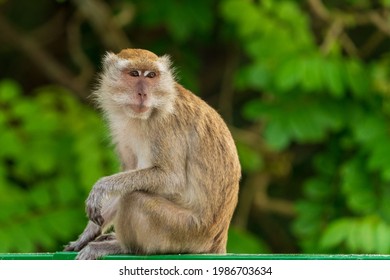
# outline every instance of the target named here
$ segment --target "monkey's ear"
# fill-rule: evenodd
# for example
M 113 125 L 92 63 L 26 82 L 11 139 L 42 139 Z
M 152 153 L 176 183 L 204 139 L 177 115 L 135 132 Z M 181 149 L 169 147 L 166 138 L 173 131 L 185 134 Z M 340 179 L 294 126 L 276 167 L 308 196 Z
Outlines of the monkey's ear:
M 171 68 L 172 63 L 169 55 L 164 55 L 158 58 L 158 63 L 160 67 L 161 70 L 164 71 L 168 72 L 172 69 Z
M 128 60 L 118 57 L 117 55 L 111 52 L 106 52 L 105 56 L 103 58 L 103 66 L 105 70 L 109 70 L 110 68 L 114 67 L 115 69 L 122 70 L 128 66 L 129 62 Z
M 117 57 L 114 53 L 110 52 L 106 52 L 106 53 L 103 58 L 103 66 L 107 67 L 108 66 L 112 65 L 117 58 Z

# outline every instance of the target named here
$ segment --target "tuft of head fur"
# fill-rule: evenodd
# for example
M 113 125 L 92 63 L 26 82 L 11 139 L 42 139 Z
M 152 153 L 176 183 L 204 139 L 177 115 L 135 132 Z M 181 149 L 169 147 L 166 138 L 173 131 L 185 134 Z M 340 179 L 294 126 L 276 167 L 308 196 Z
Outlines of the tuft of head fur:
M 158 58 L 158 56 L 152 52 L 147 50 L 141 49 L 135 49 L 127 48 L 129 49 L 124 49 L 120 51 L 117 55 L 119 57 L 124 59 L 133 60 L 138 60 L 140 59 L 146 61 L 156 61 Z

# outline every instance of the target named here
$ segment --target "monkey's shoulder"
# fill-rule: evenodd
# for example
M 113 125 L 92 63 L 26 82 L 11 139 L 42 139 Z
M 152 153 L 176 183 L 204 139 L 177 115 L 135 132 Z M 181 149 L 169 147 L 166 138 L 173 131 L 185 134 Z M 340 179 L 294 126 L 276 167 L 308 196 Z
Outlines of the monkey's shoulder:
M 188 120 L 193 123 L 198 121 L 202 121 L 204 120 L 208 121 L 213 120 L 219 123 L 225 123 L 221 117 L 216 110 L 209 105 L 203 100 L 189 90 L 185 88 L 179 84 L 176 84 L 176 89 L 178 93 L 176 100 L 176 104 L 177 108 L 176 112 L 182 112 L 181 117 L 188 117 Z
M 178 95 L 176 101 L 177 110 L 176 121 L 181 127 L 192 135 L 196 134 L 199 138 L 213 142 L 217 141 L 222 142 L 232 142 L 232 137 L 226 124 L 218 112 L 209 105 L 202 99 L 180 85 L 177 85 Z

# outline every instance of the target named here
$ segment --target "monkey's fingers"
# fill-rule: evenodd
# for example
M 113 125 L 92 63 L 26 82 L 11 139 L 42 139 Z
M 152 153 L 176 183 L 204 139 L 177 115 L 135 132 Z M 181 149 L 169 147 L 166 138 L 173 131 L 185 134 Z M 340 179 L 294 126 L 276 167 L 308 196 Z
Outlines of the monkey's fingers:
M 104 220 L 100 213 L 101 213 L 101 211 L 100 207 L 97 207 L 90 205 L 87 203 L 86 210 L 87 215 L 89 219 L 90 220 L 96 224 L 97 225 L 101 227 L 104 221 Z
M 74 242 L 70 242 L 69 244 L 64 247 L 63 251 L 76 252 L 80 251 L 83 248 L 87 245 L 87 243 L 83 243 L 75 241 Z
M 100 215 L 98 215 L 93 222 L 98 225 L 101 226 L 103 225 L 104 221 L 103 217 Z
M 69 244 L 65 246 L 64 247 L 63 251 L 75 251 L 75 248 L 70 244 Z
M 92 212 L 88 214 L 89 219 L 94 223 L 99 226 L 102 226 L 104 222 L 104 218 L 96 211 L 92 211 Z

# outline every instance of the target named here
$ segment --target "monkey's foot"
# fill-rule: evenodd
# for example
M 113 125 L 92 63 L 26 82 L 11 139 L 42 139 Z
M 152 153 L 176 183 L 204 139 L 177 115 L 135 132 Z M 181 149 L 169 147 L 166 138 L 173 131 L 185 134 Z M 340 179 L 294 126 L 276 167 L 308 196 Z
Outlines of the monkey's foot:
M 95 260 L 103 256 L 113 254 L 122 254 L 124 253 L 120 245 L 116 239 L 114 240 L 103 241 L 97 242 L 91 242 L 85 247 L 80 251 L 76 259 L 79 260 Z
M 83 242 L 78 240 L 76 241 L 70 242 L 69 244 L 65 246 L 63 251 L 72 251 L 77 252 L 83 249 L 88 243 L 89 242 Z
M 97 237 L 94 241 L 95 242 L 100 242 L 104 241 L 115 240 L 116 238 L 115 233 L 111 233 L 107 234 L 104 234 Z
M 101 230 L 100 226 L 97 225 L 91 221 L 89 221 L 86 228 L 76 241 L 71 242 L 66 246 L 64 247 L 64 251 L 75 251 L 77 252 L 84 248 L 91 241 L 92 241 L 101 234 Z

